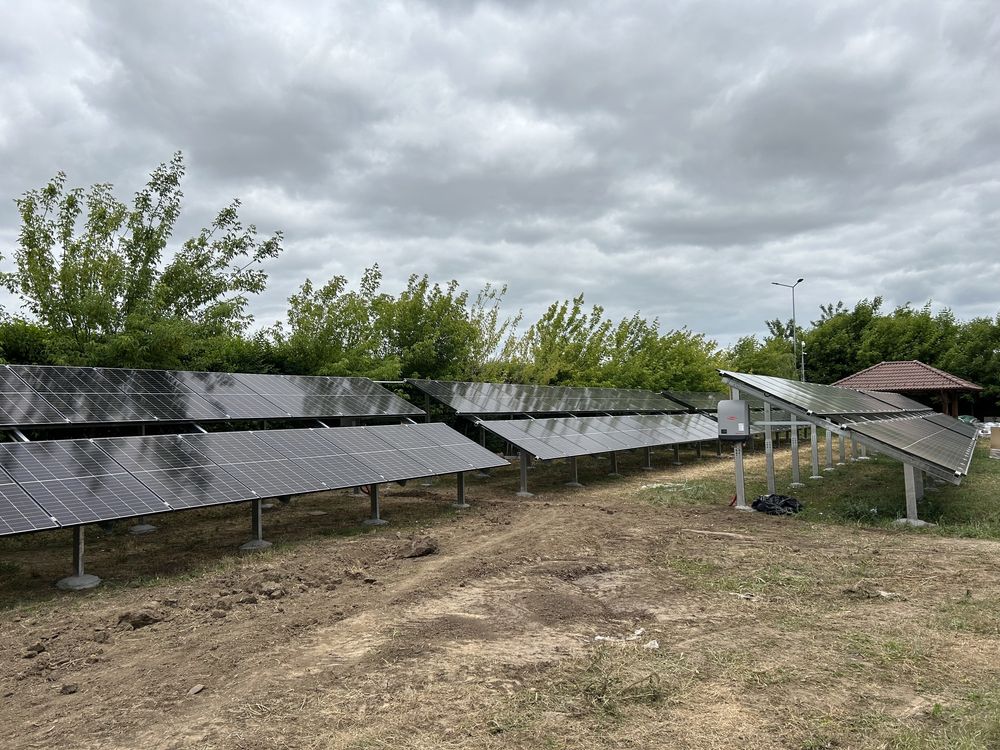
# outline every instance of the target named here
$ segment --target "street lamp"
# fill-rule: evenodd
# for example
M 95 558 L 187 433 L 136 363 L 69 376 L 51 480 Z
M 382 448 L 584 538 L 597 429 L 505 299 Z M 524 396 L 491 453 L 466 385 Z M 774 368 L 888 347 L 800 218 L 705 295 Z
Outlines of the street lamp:
M 795 309 L 795 287 L 805 280 L 800 278 L 793 284 L 788 284 L 774 281 L 770 282 L 775 285 L 791 289 L 792 301 L 793 348 L 793 357 L 798 358 L 796 349 L 801 350 L 800 381 L 805 382 L 804 348 L 798 347 L 798 340 Z

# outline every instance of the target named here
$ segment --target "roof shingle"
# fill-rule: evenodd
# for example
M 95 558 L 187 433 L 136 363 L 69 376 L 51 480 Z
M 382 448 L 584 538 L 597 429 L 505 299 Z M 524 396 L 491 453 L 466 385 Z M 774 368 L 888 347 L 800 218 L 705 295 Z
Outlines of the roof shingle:
M 908 392 L 947 391 L 982 391 L 980 386 L 916 360 L 907 361 L 884 361 L 840 380 L 832 385 L 843 387 L 880 391 Z

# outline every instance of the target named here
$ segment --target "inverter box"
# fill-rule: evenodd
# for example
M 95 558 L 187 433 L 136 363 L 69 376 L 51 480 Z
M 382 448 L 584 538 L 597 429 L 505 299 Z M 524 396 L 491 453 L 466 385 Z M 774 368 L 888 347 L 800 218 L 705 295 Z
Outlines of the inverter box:
M 718 432 L 719 439 L 733 441 L 744 441 L 750 437 L 750 418 L 749 403 L 742 400 L 721 400 L 718 404 L 717 410 Z

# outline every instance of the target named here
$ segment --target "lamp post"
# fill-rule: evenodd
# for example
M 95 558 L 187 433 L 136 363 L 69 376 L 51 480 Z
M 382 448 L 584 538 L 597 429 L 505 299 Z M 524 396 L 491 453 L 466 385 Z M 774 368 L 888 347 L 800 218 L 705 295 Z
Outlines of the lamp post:
M 791 289 L 792 301 L 793 349 L 793 357 L 800 359 L 797 355 L 800 348 L 798 345 L 798 339 L 795 309 L 795 288 L 804 281 L 804 278 L 800 278 L 793 284 L 788 284 L 780 282 L 772 281 L 771 284 Z M 800 381 L 805 382 L 804 349 L 801 352 L 800 377 Z

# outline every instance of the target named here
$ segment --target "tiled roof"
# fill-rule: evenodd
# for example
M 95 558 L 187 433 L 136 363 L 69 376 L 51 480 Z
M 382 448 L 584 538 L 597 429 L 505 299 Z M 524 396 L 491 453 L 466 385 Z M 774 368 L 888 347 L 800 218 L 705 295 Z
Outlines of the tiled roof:
M 842 379 L 832 385 L 858 389 L 901 392 L 926 391 L 982 391 L 980 386 L 916 360 L 907 361 L 885 361 Z

